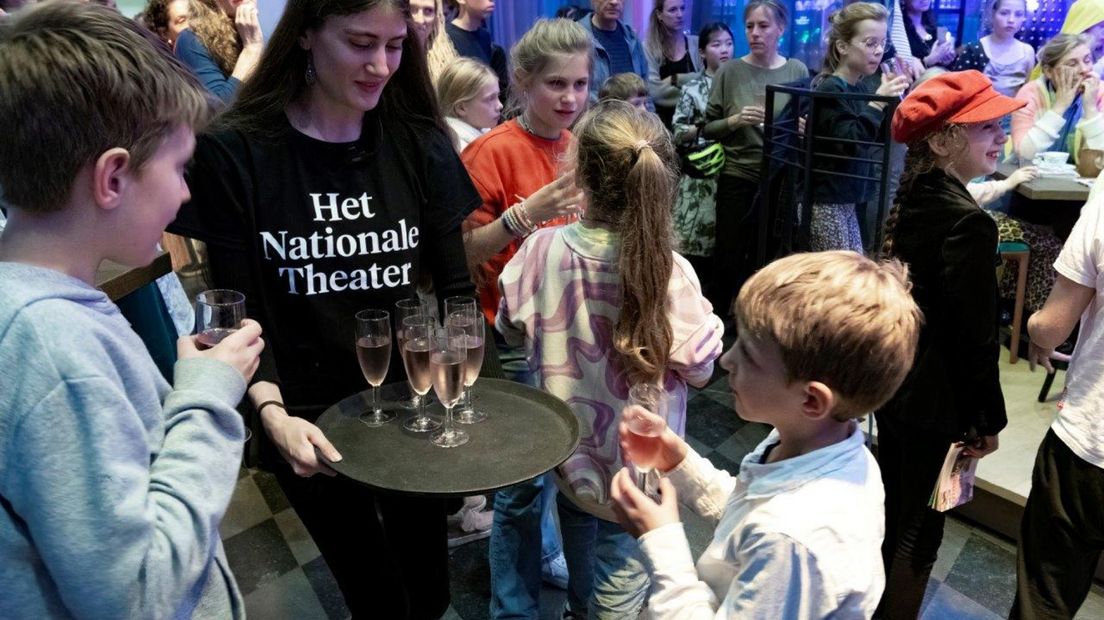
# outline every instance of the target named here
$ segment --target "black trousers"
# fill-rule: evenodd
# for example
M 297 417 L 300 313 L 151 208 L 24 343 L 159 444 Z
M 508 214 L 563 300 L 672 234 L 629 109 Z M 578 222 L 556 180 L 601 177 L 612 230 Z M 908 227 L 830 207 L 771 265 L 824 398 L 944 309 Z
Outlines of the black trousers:
M 878 460 L 885 489 L 886 533 L 882 549 L 886 575 L 885 590 L 876 615 L 880 618 L 914 620 L 918 617 L 925 591 L 944 533 L 945 515 L 927 506 L 947 452 L 952 442 L 949 437 L 916 430 L 896 427 L 882 416 L 878 416 Z
M 1017 595 L 1009 617 L 1017 619 L 1071 619 L 1087 597 L 1104 542 L 1104 470 L 1078 458 L 1051 429 L 1045 437 L 1039 449 L 1033 472 L 1032 485 L 1023 516 L 1017 560 Z
M 714 307 L 714 312 L 721 317 L 730 317 L 732 301 L 739 289 L 755 270 L 759 233 L 759 219 L 755 204 L 755 198 L 759 190 L 759 184 L 731 175 L 721 174 L 718 179 L 716 199 L 716 215 L 713 275 L 711 285 L 707 287 L 707 295 Z
M 279 484 L 315 542 L 337 581 L 348 607 L 355 619 L 436 620 L 442 616 L 450 603 L 449 588 L 446 515 L 444 501 L 377 493 L 349 479 L 318 474 L 310 478 L 298 477 L 285 465 L 274 468 Z

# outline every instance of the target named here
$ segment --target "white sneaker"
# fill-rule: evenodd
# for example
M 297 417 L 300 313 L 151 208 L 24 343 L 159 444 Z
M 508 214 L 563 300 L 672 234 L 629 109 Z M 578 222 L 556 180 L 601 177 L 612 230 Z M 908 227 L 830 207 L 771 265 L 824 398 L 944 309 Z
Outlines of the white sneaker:
M 487 502 L 484 496 L 465 497 L 463 507 L 456 513 L 448 517 L 449 538 L 447 546 L 451 549 L 461 545 L 488 537 L 493 521 L 493 510 L 483 510 Z

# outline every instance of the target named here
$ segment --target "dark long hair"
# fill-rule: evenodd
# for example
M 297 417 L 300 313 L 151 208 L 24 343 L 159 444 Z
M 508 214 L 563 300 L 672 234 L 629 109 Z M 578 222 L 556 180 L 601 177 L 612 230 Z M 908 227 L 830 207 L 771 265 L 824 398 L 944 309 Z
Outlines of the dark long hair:
M 300 96 L 306 87 L 305 74 L 308 54 L 299 46 L 299 39 L 308 30 L 321 27 L 328 17 L 353 15 L 382 6 L 390 6 L 402 11 L 406 18 L 409 32 L 413 33 L 408 0 L 289 0 L 282 16 L 267 45 L 256 71 L 243 85 L 233 106 L 219 120 L 219 126 L 262 137 L 274 137 L 280 133 L 280 124 L 271 121 L 281 115 L 289 104 Z M 445 131 L 429 76 L 425 53 L 416 36 L 410 35 L 404 41 L 401 63 L 384 90 L 378 108 L 386 121 L 422 122 L 434 125 Z

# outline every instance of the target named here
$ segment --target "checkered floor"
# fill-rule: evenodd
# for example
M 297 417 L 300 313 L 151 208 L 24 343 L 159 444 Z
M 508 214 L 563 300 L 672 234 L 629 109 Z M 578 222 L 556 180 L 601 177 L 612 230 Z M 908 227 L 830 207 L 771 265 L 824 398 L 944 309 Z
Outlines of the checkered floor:
M 350 616 L 332 575 L 271 473 L 243 469 L 231 505 L 220 527 L 230 562 L 246 601 L 248 615 L 253 619 L 341 620 Z M 921 618 L 925 620 L 993 620 L 1006 617 L 1015 592 L 1015 546 L 1012 541 L 952 517 L 947 524 L 944 540 L 928 589 Z M 769 429 L 763 425 L 741 421 L 735 413 L 722 370 L 718 369 L 710 386 L 701 390 L 691 389 L 688 410 L 687 438 L 692 446 L 718 466 L 735 473 L 742 458 L 765 437 Z M 476 620 L 488 617 L 490 580 L 487 562 L 487 540 L 459 547 L 450 556 L 452 606 L 444 617 L 449 620 Z M 683 518 L 694 555 L 700 554 L 711 540 L 711 528 L 692 513 L 684 512 Z M 1076 618 L 1080 620 L 1104 620 L 1104 590 L 1096 585 Z M 558 619 L 566 596 L 560 590 L 544 588 L 541 600 L 542 620 Z M 182 278 L 185 288 L 193 293 L 206 287 L 199 278 Z
M 260 619 L 339 620 L 349 616 L 333 577 L 272 475 L 262 471 L 242 470 L 235 495 L 221 528 L 231 566 L 244 593 L 249 617 Z M 1015 547 L 1012 542 L 954 518 L 948 522 L 940 558 L 934 570 L 922 614 L 923 619 L 993 619 L 1005 617 L 1012 601 L 1015 581 Z M 719 378 L 704 390 L 693 390 L 689 403 L 687 435 L 692 446 L 719 466 L 735 472 L 742 457 L 767 435 L 767 426 L 744 422 L 735 415 L 723 378 Z M 489 579 L 486 539 L 462 547 L 452 552 L 452 607 L 444 618 L 470 620 L 487 618 L 489 606 Z M 694 554 L 702 552 L 712 536 L 707 525 L 690 513 L 684 516 Z M 542 595 L 542 617 L 557 618 L 565 597 L 561 591 L 546 588 Z M 1104 618 L 1104 590 L 1096 587 L 1077 618 Z

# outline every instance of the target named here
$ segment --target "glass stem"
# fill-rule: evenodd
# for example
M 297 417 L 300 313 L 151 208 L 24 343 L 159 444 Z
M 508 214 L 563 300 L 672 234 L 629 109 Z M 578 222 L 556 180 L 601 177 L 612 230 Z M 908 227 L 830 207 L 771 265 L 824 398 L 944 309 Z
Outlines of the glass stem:
M 450 433 L 452 429 L 452 414 L 453 406 L 446 406 L 446 414 L 444 426 L 444 432 L 446 435 Z
M 379 386 L 372 386 L 372 395 L 373 415 L 378 418 L 381 414 L 381 410 L 379 398 Z
M 471 386 L 464 386 L 464 409 L 469 411 L 473 409 L 472 405 Z
M 422 395 L 415 393 L 414 399 L 415 398 L 418 409 L 418 419 L 425 419 L 426 417 L 425 409 L 426 405 L 426 399 L 422 397 Z

